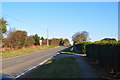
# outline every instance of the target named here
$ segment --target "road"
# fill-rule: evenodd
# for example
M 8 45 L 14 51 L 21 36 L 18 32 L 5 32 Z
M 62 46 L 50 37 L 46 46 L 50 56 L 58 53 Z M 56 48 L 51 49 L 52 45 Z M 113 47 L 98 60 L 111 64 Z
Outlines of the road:
M 2 60 L 2 73 L 10 75 L 13 77 L 15 77 L 19 75 L 25 71 L 28 70 L 33 67 L 46 60 L 47 59 L 52 57 L 56 55 L 58 52 L 59 51 L 64 49 L 68 47 L 63 47 L 65 46 L 61 47 L 45 50 L 41 51 L 37 53 L 35 53 L 24 55 L 19 57 L 9 58 L 11 59 L 6 59 Z

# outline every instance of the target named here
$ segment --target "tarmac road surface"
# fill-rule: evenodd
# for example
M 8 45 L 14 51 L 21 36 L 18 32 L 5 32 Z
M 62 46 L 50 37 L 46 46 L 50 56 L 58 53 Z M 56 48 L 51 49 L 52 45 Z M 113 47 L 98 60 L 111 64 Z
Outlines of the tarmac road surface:
M 51 49 L 45 50 L 35 53 L 25 55 L 17 57 L 6 59 L 2 60 L 2 73 L 9 75 L 13 77 L 15 77 L 19 75 L 25 71 L 28 70 L 33 67 L 44 61 L 49 58 L 53 57 L 53 56 L 57 55 L 58 51 L 62 50 L 68 47 L 63 46 L 61 47 L 59 47 Z

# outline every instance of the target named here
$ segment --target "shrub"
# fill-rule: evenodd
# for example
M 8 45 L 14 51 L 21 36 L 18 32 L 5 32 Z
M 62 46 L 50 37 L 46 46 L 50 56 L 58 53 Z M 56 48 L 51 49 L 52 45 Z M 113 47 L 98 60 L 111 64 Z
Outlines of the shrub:
M 32 36 L 28 36 L 26 40 L 26 47 L 28 47 L 34 45 L 35 42 Z
M 70 43 L 68 39 L 64 39 L 63 42 L 65 46 L 70 45 Z
M 26 31 L 22 31 L 18 30 L 16 32 L 12 33 L 10 37 L 9 38 L 11 44 L 10 45 L 11 48 L 18 48 L 16 49 L 20 48 L 25 47 L 26 40 L 27 36 L 27 32 Z
M 40 37 L 36 34 L 34 35 L 33 36 L 35 46 L 36 45 L 40 45 L 40 42 L 39 44 Z
M 98 41 L 94 42 L 82 43 L 75 45 L 79 50 L 80 52 L 81 50 L 81 54 L 83 52 L 87 54 L 88 58 L 91 58 L 92 60 L 99 61 L 101 65 L 107 67 L 109 69 L 119 69 L 120 63 L 120 57 L 119 59 L 120 55 L 120 42 L 114 41 Z
M 50 46 L 59 46 L 61 39 L 53 38 L 51 41 Z
M 4 47 L 8 47 L 12 49 L 17 49 L 25 47 L 28 47 L 34 44 L 34 40 L 31 36 L 27 36 L 27 32 L 26 31 L 22 31 L 18 30 L 14 32 L 12 32 L 11 36 L 10 34 L 8 38 L 4 38 L 3 41 L 3 45 Z

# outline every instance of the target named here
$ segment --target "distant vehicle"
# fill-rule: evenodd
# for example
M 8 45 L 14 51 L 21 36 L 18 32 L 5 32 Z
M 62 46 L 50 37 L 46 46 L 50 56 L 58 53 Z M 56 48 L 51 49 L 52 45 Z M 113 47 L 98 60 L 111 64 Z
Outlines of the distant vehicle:
M 10 75 L 2 74 L 0 72 L 0 80 L 15 80 L 15 79 L 9 76 Z

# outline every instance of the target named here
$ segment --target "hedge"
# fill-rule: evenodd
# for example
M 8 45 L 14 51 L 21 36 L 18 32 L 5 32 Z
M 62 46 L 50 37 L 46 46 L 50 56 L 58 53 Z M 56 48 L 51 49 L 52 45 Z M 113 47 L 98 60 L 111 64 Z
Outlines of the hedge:
M 99 61 L 101 65 L 106 67 L 110 69 L 117 69 L 118 70 L 120 66 L 120 42 L 114 41 L 99 41 L 95 42 L 91 42 L 83 43 L 85 42 L 75 45 L 79 50 L 79 52 L 80 50 L 82 54 L 83 52 L 87 54 L 87 57 L 93 60 L 98 61 Z

